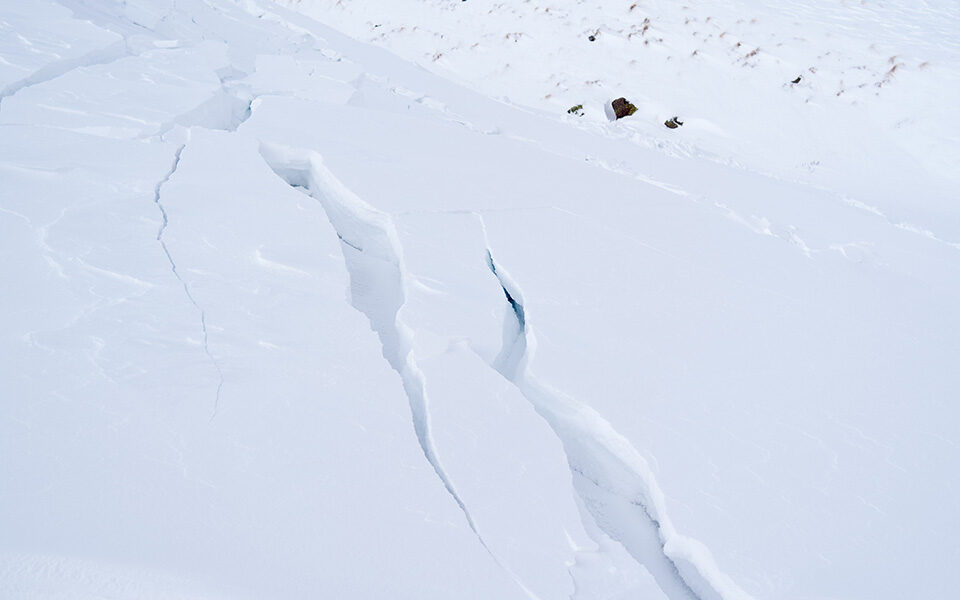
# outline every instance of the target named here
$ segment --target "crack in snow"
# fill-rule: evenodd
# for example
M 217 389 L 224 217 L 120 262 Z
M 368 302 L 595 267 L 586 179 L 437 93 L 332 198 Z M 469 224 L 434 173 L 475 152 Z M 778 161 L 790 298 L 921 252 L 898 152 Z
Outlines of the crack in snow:
M 183 278 L 178 271 L 176 263 L 163 238 L 166 229 L 169 223 L 168 214 L 161 200 L 162 187 L 170 180 L 179 167 L 183 151 L 186 147 L 185 143 L 179 146 L 175 153 L 173 163 L 170 169 L 154 188 L 154 202 L 161 213 L 162 221 L 156 237 L 170 265 L 172 273 L 181 284 L 187 298 L 199 313 L 202 338 L 202 348 L 216 371 L 218 378 L 215 399 L 210 421 L 216 417 L 219 407 L 224 378 L 221 366 L 209 349 L 207 324 L 205 311 L 198 303 L 190 290 L 188 283 Z
M 500 286 L 511 309 L 504 326 L 503 347 L 491 366 L 515 386 L 553 430 L 561 442 L 574 478 L 574 487 L 598 527 L 611 538 L 620 542 L 637 561 L 644 565 L 670 600 L 749 600 L 750 596 L 719 570 L 708 549 L 698 542 L 677 533 L 666 513 L 664 495 L 646 461 L 627 439 L 594 409 L 539 381 L 529 369 L 537 345 L 522 292 L 516 283 L 495 260 L 488 241 L 486 259 L 488 267 Z M 482 217 L 478 212 L 477 216 L 486 240 L 486 229 Z
M 48 64 L 24 78 L 10 84 L 0 90 L 0 109 L 2 109 L 3 100 L 13 96 L 21 90 L 53 80 L 79 68 L 108 64 L 132 55 L 125 39 L 104 47 L 98 48 L 78 57 L 59 60 Z
M 259 96 L 233 85 L 221 78 L 221 87 L 207 99 L 185 112 L 175 116 L 169 121 L 161 124 L 156 132 L 143 134 L 139 139 L 163 139 L 165 135 L 178 126 L 186 128 L 197 127 L 210 130 L 219 130 L 234 134 L 252 115 Z
M 503 348 L 490 366 L 515 385 L 556 433 L 565 451 L 577 493 L 601 531 L 621 543 L 633 558 L 646 567 L 670 600 L 747 600 L 751 598 L 717 568 L 709 551 L 698 542 L 678 534 L 666 514 L 663 494 L 646 462 L 633 446 L 593 409 L 540 382 L 528 369 L 536 346 L 521 289 L 496 262 L 487 243 L 487 266 L 496 278 L 512 311 L 504 324 Z M 486 544 L 469 511 L 439 461 L 430 430 L 425 379 L 412 354 L 412 332 L 399 317 L 406 300 L 402 252 L 391 217 L 365 204 L 332 175 L 315 152 L 295 150 L 261 143 L 261 155 L 274 172 L 288 184 L 320 201 L 339 239 L 350 279 L 352 306 L 366 315 L 381 341 L 383 356 L 400 376 L 410 405 L 414 428 L 423 453 L 483 547 L 529 596 L 535 597 Z
M 412 343 L 413 331 L 401 320 L 400 313 L 406 301 L 405 278 L 402 251 L 391 217 L 371 207 L 346 188 L 325 166 L 320 155 L 310 151 L 295 150 L 262 143 L 261 154 L 270 168 L 290 186 L 320 202 L 341 244 L 341 249 L 350 279 L 351 305 L 368 318 L 371 327 L 380 340 L 383 356 L 400 378 L 410 407 L 415 433 L 422 452 L 449 495 L 457 505 L 478 541 L 491 557 L 529 597 L 535 600 L 537 596 L 499 559 L 485 541 L 467 506 L 443 466 L 437 453 L 431 431 L 426 379 L 414 356 Z

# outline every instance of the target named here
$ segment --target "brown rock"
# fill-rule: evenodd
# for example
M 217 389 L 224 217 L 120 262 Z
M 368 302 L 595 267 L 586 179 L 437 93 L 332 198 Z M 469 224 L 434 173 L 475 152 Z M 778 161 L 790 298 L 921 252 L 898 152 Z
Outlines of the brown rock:
M 635 106 L 624 98 L 622 97 L 613 101 L 612 105 L 616 118 L 619 119 L 633 114 L 638 110 Z
M 671 129 L 675 129 L 684 124 L 680 121 L 678 117 L 674 117 L 664 122 L 665 126 Z

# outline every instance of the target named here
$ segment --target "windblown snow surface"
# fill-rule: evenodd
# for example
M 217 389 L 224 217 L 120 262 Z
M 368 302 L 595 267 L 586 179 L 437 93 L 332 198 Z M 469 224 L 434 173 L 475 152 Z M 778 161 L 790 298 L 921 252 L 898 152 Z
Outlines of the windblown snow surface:
M 0 599 L 418 599 L 884 600 L 956 598 L 960 583 L 960 119 L 960 8 L 951 0 L 665 1 L 33 0 L 0 6 Z M 623 95 L 637 106 L 635 115 L 613 122 L 609 102 Z

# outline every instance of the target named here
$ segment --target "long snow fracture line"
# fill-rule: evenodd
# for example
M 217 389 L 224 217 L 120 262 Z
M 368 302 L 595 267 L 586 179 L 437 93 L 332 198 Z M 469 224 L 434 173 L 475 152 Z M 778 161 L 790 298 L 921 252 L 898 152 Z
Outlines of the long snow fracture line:
M 753 600 L 718 568 L 709 550 L 697 541 L 677 533 L 666 512 L 664 495 L 643 456 L 595 410 L 540 381 L 530 372 L 536 341 L 522 290 L 495 259 L 488 240 L 486 260 L 510 307 L 501 351 L 490 366 L 515 385 L 557 435 L 566 454 L 576 490 L 599 528 L 610 537 L 620 542 L 637 561 L 644 565 L 670 600 Z M 475 213 L 486 237 L 486 230 L 481 214 Z
M 409 403 L 415 432 L 422 452 L 446 490 L 458 506 L 479 542 L 492 558 L 532 600 L 538 597 L 497 557 L 484 540 L 470 512 L 441 463 L 432 437 L 425 378 L 412 353 L 412 332 L 398 316 L 406 300 L 402 252 L 391 217 L 369 206 L 339 182 L 325 166 L 320 155 L 311 151 L 291 149 L 263 143 L 260 153 L 273 171 L 288 184 L 319 201 L 338 236 L 350 280 L 352 305 L 366 316 L 381 342 L 383 356 L 400 377 Z
M 224 382 L 223 372 L 217 360 L 210 351 L 208 341 L 208 334 L 205 311 L 198 303 L 190 290 L 189 286 L 178 271 L 176 263 L 163 237 L 169 222 L 167 212 L 161 200 L 161 193 L 164 186 L 173 176 L 179 167 L 182 155 L 187 144 L 181 144 L 176 151 L 171 168 L 155 187 L 154 194 L 154 202 L 161 213 L 162 221 L 156 237 L 171 267 L 171 271 L 183 287 L 186 297 L 199 313 L 202 338 L 202 348 L 217 373 L 218 380 L 212 413 L 210 418 L 211 422 L 216 415 L 219 408 L 221 393 Z
M 700 543 L 677 533 L 666 513 L 664 496 L 643 456 L 596 411 L 539 381 L 529 370 L 536 344 L 522 290 L 497 262 L 488 243 L 485 260 L 510 306 L 501 351 L 489 366 L 515 385 L 556 433 L 566 454 L 575 489 L 602 532 L 621 542 L 634 559 L 645 565 L 670 600 L 751 600 L 750 596 L 719 570 L 709 551 Z M 407 396 L 418 441 L 425 456 L 484 548 L 532 599 L 536 597 L 489 549 L 470 513 L 439 460 L 431 434 L 425 378 L 412 353 L 413 333 L 399 316 L 406 299 L 402 250 L 391 217 L 369 206 L 345 187 L 325 166 L 319 153 L 263 143 L 259 151 L 269 166 L 284 182 L 320 201 L 337 234 L 350 278 L 351 304 L 368 318 L 381 343 L 383 356 L 400 376 Z

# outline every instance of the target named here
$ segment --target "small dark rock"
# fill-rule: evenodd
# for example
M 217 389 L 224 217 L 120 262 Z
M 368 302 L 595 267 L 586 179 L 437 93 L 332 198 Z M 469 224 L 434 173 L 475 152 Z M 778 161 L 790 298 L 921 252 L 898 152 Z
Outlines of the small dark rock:
M 583 116 L 584 112 L 583 111 L 583 104 L 578 104 L 568 109 L 567 114 L 574 114 L 579 116 Z
M 612 106 L 617 120 L 634 114 L 637 110 L 636 106 L 629 102 L 625 98 L 621 97 L 613 101 Z
M 800 83 L 801 79 L 801 76 L 798 76 L 796 79 L 792 80 L 791 84 L 796 84 Z
M 590 35 L 589 37 L 588 35 L 588 40 L 592 42 L 593 42 L 596 40 L 596 36 L 594 35 Z
M 671 129 L 675 129 L 683 125 L 683 122 L 679 120 L 676 116 L 664 122 L 665 126 Z

